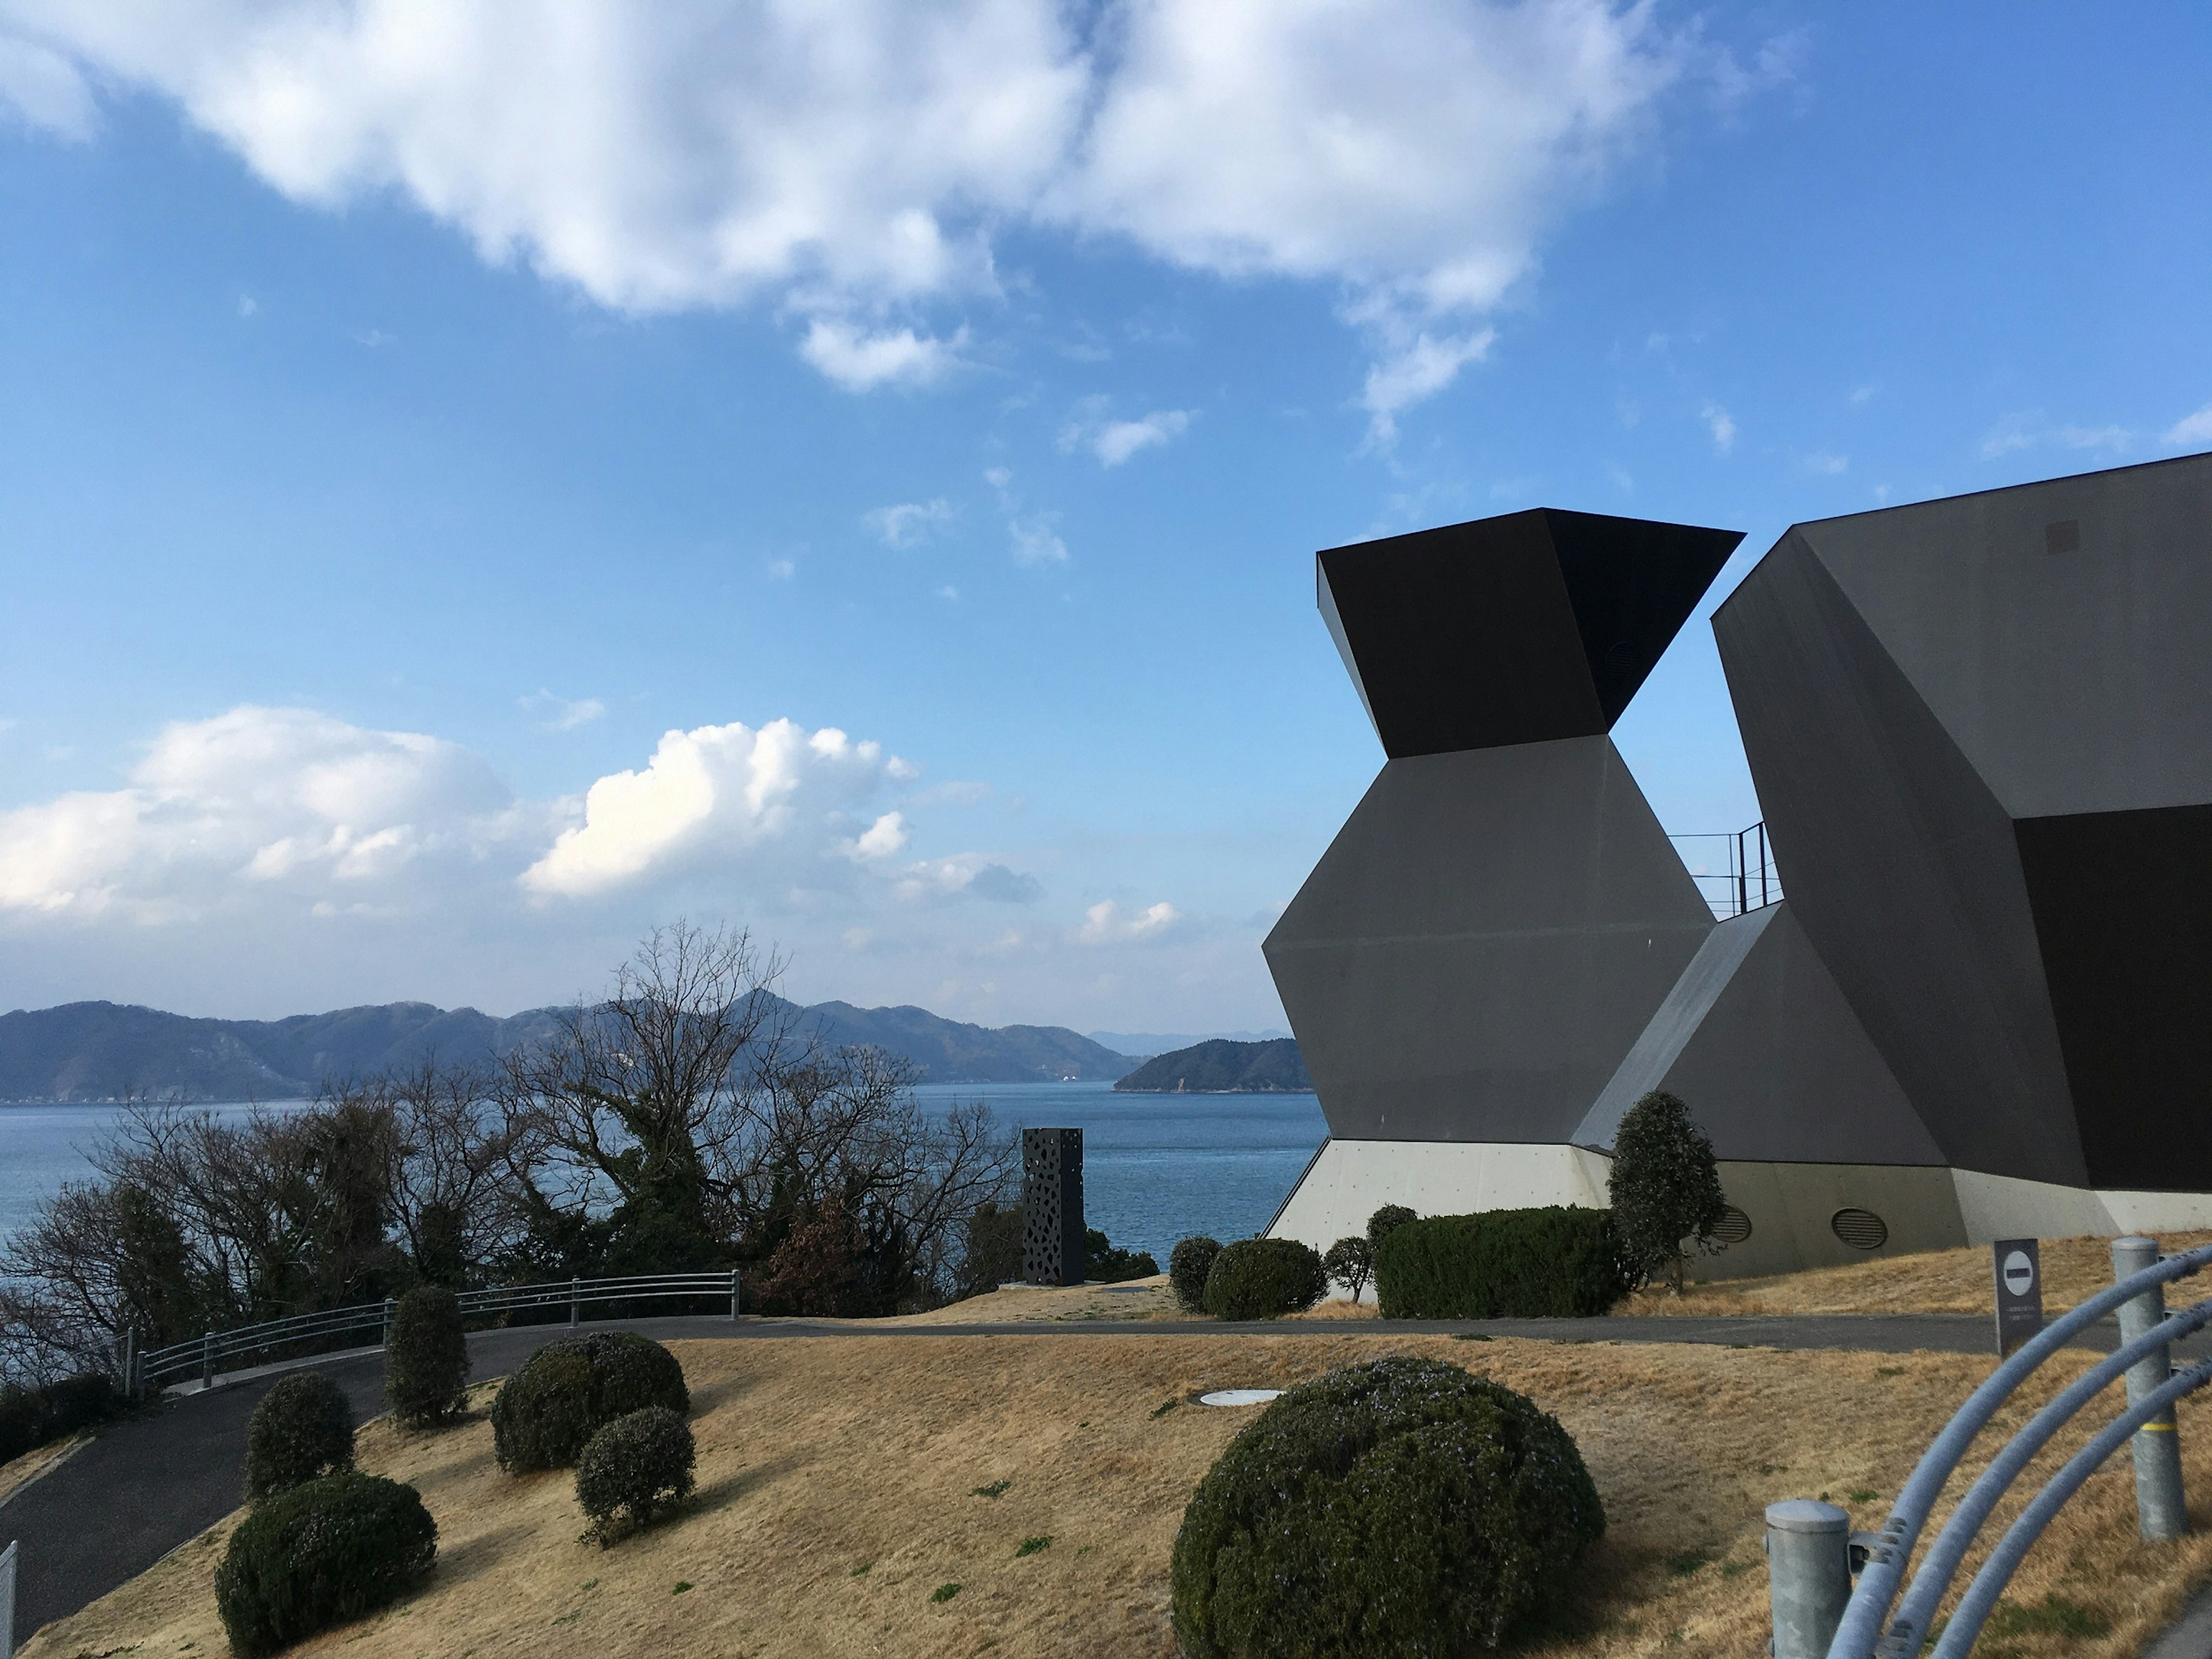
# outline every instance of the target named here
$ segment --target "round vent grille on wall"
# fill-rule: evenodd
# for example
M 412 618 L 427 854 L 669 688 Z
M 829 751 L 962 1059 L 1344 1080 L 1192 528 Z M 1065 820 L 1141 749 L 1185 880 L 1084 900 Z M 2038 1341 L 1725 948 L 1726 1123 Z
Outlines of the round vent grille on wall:
M 1753 1235 L 1753 1224 L 1749 1217 L 1739 1208 L 1730 1206 L 1725 1208 L 1722 1218 L 1712 1235 L 1714 1241 L 1723 1246 L 1730 1246 L 1742 1243 Z
M 1855 1249 L 1870 1251 L 1881 1248 L 1887 1240 L 1887 1226 L 1877 1214 L 1861 1208 L 1847 1207 L 1836 1212 L 1831 1220 L 1832 1230 L 1843 1243 Z

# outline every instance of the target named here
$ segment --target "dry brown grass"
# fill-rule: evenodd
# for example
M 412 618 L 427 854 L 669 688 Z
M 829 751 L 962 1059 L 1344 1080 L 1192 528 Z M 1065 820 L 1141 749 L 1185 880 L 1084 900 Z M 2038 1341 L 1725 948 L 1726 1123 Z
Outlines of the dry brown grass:
M 0 1501 L 4 1499 L 15 1490 L 34 1480 L 73 1453 L 89 1436 L 82 1433 L 28 1451 L 0 1466 Z
M 861 1327 L 890 1324 L 925 1327 L 958 1324 L 1105 1320 L 1122 1321 L 1193 1317 L 1176 1304 L 1166 1274 L 1163 1274 L 1114 1285 L 1091 1284 L 1063 1287 L 1027 1286 L 1004 1288 L 924 1313 L 890 1320 L 829 1322 Z
M 1662 1289 L 1648 1289 L 1617 1305 L 1614 1313 L 1646 1315 L 1991 1313 L 1994 1304 L 1990 1248 L 1980 1246 L 1878 1259 L 1780 1276 L 1691 1284 L 1679 1297 Z M 2090 1237 L 2042 1241 L 2039 1252 L 2046 1314 L 2067 1310 L 2112 1283 L 2109 1237 Z M 2161 1247 L 2169 1253 L 2212 1242 L 2212 1231 L 2160 1234 Z
M 481 1419 L 439 1434 L 404 1435 L 380 1421 L 361 1432 L 362 1465 L 416 1484 L 441 1527 L 439 1568 L 427 1588 L 381 1616 L 304 1644 L 301 1658 L 405 1659 L 433 1652 L 450 1659 L 596 1659 L 627 1654 L 746 1656 L 1172 1656 L 1166 1574 L 1173 1536 L 1191 1488 L 1250 1412 L 1207 1410 L 1189 1401 L 1208 1387 L 1281 1386 L 1348 1361 L 1400 1352 L 1447 1357 L 1531 1395 L 1576 1435 L 1607 1507 L 1611 1528 L 1589 1562 L 1588 1596 L 1552 1655 L 1744 1657 L 1762 1650 L 1766 1632 L 1759 1512 L 1775 1498 L 1827 1493 L 1871 1529 L 1928 1438 L 1990 1364 L 1975 1357 L 1855 1355 L 1679 1346 L 1462 1341 L 1313 1329 L 1289 1335 L 759 1340 L 676 1344 L 694 1389 L 702 1493 L 690 1515 L 603 1552 L 585 1543 L 568 1477 L 500 1475 Z M 2136 1543 L 2125 1457 L 2092 1480 L 2018 1581 L 2015 1601 L 2057 1593 L 2110 1625 L 2102 1638 L 2034 1637 L 1982 1648 L 1983 1659 L 2120 1659 L 2174 1614 L 2188 1589 L 2212 1574 L 2212 1536 L 2161 1548 Z M 234 1516 L 82 1613 L 33 1637 L 25 1659 L 221 1654 L 210 1577 Z M 2212 1419 L 2183 1423 L 2192 1491 L 2212 1497 Z M 2068 1355 L 2014 1420 L 2089 1361 Z M 1050 1547 L 1018 1559 L 1022 1540 L 1045 1535 Z

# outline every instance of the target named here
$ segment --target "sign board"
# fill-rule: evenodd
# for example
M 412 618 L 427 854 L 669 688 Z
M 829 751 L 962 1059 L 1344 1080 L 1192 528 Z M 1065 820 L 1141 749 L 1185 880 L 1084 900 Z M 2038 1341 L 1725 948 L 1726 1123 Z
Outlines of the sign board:
M 2043 1330 L 2044 1322 L 2039 1245 L 2035 1239 L 1997 1240 L 1992 1244 L 1997 1346 L 2000 1357 L 2009 1355 Z

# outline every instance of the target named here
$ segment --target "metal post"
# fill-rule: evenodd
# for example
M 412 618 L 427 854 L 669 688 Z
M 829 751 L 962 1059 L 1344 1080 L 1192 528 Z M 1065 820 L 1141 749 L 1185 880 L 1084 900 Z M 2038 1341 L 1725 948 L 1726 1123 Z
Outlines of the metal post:
M 122 1392 L 126 1399 L 136 1401 L 136 1373 L 137 1357 L 135 1346 L 135 1329 L 126 1327 L 124 1335 L 122 1363 Z
M 11 1659 L 14 1652 L 13 1632 L 19 1544 L 12 1540 L 0 1553 L 0 1659 Z
M 1767 1505 L 1765 1514 L 1773 1638 L 1770 1650 L 1774 1659 L 1825 1659 L 1850 1595 L 1850 1517 L 1845 1510 L 1826 1502 L 1793 1498 Z
M 580 1323 L 580 1282 L 578 1277 L 572 1277 L 569 1316 L 569 1326 L 574 1328 Z
M 2171 1407 L 2145 1423 L 2132 1437 L 2141 1536 L 2146 1540 L 2164 1540 L 2185 1538 L 2188 1531 L 2175 1413 Z M 2163 1286 L 2156 1285 L 2118 1309 L 2122 1343 L 2129 1342 L 2149 1332 L 2165 1319 Z M 2170 1347 L 2162 1345 L 2128 1370 L 2125 1382 L 2130 1404 L 2140 1403 L 2172 1375 Z M 2116 1282 L 2157 1265 L 2160 1254 L 2155 1238 L 2137 1236 L 2114 1239 L 2112 1252 Z
M 214 1378 L 216 1335 L 211 1330 L 204 1334 L 203 1342 L 203 1389 L 212 1389 Z
M 1769 894 L 1769 858 L 1766 843 L 1766 833 L 1763 818 L 1757 826 L 1761 900 L 1762 908 L 1771 902 Z
M 395 1304 L 392 1298 L 388 1297 L 383 1302 L 380 1341 L 382 1346 L 389 1347 L 391 1331 L 395 1312 Z
M 730 1319 L 734 1322 L 739 1317 L 740 1298 L 739 1270 L 732 1267 L 730 1276 Z
M 1738 832 L 1735 837 L 1734 860 L 1736 876 L 1736 915 L 1740 916 L 1747 913 L 1747 874 L 1746 865 L 1745 832 Z

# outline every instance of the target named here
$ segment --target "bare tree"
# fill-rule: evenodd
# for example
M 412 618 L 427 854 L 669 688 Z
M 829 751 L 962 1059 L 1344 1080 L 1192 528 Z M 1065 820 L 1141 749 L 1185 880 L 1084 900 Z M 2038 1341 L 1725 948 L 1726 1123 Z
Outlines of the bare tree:
M 708 1237 L 708 1169 L 747 1136 L 790 1048 L 793 1010 L 771 990 L 784 965 L 773 952 L 759 952 L 745 931 L 704 930 L 680 921 L 653 931 L 617 971 L 612 994 L 601 1004 L 578 1003 L 560 1012 L 550 1039 L 508 1056 L 500 1084 L 501 1101 L 514 1133 L 553 1154 L 544 1176 L 570 1207 L 624 1208 L 638 1217 L 650 1213 L 702 1240 Z
M 428 1282 L 459 1285 L 477 1278 L 523 1231 L 526 1206 L 522 1194 L 543 1154 L 531 1125 L 502 1113 L 496 1073 L 487 1067 L 441 1065 L 434 1054 L 411 1067 L 326 1087 L 318 1098 L 324 1109 L 380 1114 L 390 1126 L 380 1144 L 387 1162 L 382 1176 L 388 1228 L 417 1277 Z

